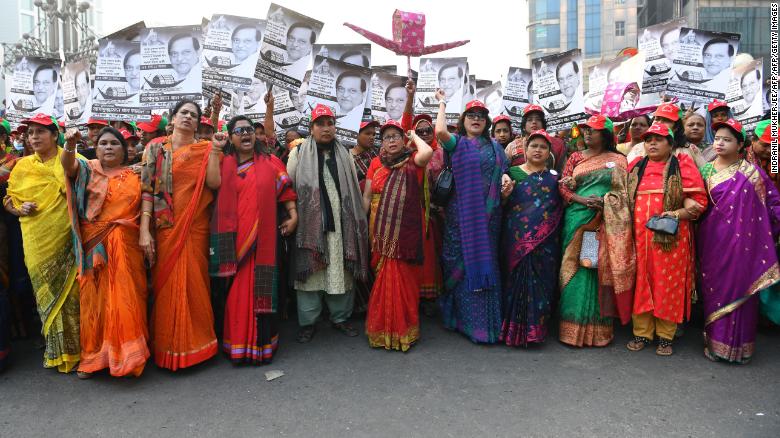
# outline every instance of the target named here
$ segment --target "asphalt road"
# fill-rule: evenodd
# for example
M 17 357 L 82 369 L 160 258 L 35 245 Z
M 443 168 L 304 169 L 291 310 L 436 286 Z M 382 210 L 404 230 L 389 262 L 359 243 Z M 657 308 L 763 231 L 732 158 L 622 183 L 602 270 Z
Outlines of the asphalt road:
M 629 328 L 618 328 L 615 344 L 601 349 L 572 349 L 559 343 L 554 332 L 545 345 L 527 350 L 473 344 L 459 334 L 443 330 L 435 320 L 423 318 L 422 341 L 407 353 L 370 349 L 364 336 L 348 339 L 321 322 L 314 340 L 306 346 L 295 343 L 295 321 L 283 324 L 280 350 L 271 366 L 233 366 L 222 355 L 191 369 L 173 373 L 149 365 L 141 378 L 112 378 L 103 374 L 86 381 L 41 368 L 41 353 L 29 341 L 14 343 L 12 367 L 0 374 L 0 436 L 296 436 L 426 436 L 609 436 L 630 437 L 669 436 L 780 437 L 780 331 L 760 331 L 754 361 L 745 367 L 711 362 L 703 356 L 700 330 L 690 326 L 671 357 L 657 357 L 652 348 L 636 353 L 625 350 Z M 285 376 L 266 382 L 265 371 L 282 370 Z

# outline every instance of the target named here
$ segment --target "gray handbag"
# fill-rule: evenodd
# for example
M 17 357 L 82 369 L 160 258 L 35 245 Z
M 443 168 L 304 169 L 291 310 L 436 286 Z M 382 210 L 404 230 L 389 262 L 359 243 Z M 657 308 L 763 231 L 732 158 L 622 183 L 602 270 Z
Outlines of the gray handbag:
M 598 263 L 599 241 L 598 239 L 596 231 L 584 231 L 583 234 L 582 244 L 579 259 L 580 265 L 586 268 L 593 269 L 598 269 Z

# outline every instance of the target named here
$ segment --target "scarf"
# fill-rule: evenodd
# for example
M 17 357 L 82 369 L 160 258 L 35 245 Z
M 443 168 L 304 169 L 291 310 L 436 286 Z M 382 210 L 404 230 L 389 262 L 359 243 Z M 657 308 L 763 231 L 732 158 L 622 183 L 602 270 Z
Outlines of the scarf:
M 209 271 L 210 275 L 218 277 L 234 276 L 243 260 L 254 251 L 255 257 L 253 295 L 255 313 L 273 313 L 277 312 L 278 296 L 277 240 L 277 186 L 277 174 L 270 169 L 263 168 L 263 161 L 271 158 L 255 153 L 253 162 L 239 166 L 235 155 L 229 154 L 224 157 L 221 168 L 221 185 L 216 197 L 210 226 Z M 258 210 L 254 218 L 248 219 L 254 222 L 253 230 L 246 242 L 236 242 L 239 223 L 238 210 L 239 189 L 238 191 L 239 167 L 255 166 L 251 186 L 256 193 Z
M 663 211 L 673 211 L 682 207 L 684 196 L 679 164 L 677 158 L 672 154 L 668 160 L 664 169 L 663 176 Z M 629 198 L 632 203 L 635 202 L 637 190 L 640 184 L 649 159 L 648 157 L 644 157 L 641 162 L 636 165 L 629 176 Z M 672 250 L 677 245 L 678 235 L 671 235 L 655 232 L 652 241 L 660 246 L 663 251 L 668 252 Z M 633 211 L 633 204 L 630 209 Z
M 390 171 L 381 193 L 376 215 L 373 240 L 375 252 L 386 257 L 408 261 L 418 264 L 422 262 L 422 249 L 421 245 L 422 237 L 421 220 L 422 216 L 421 189 L 417 179 L 417 167 L 410 156 L 409 151 L 404 151 L 392 160 L 384 152 L 380 157 L 380 161 Z
M 298 213 L 299 221 L 296 232 L 295 255 L 293 275 L 296 280 L 305 281 L 312 274 L 326 268 L 328 263 L 327 245 L 325 240 L 326 226 L 325 212 L 331 208 L 330 200 L 322 194 L 326 192 L 324 183 L 321 153 L 311 135 L 298 148 L 298 162 L 295 181 L 295 190 L 298 195 Z M 333 147 L 329 161 L 334 161 L 328 168 L 339 191 L 341 211 L 341 222 L 342 240 L 345 269 L 349 270 L 358 280 L 366 280 L 368 273 L 368 233 L 367 220 L 362 205 L 362 197 L 350 152 L 336 140 Z
M 496 284 L 495 271 L 493 267 L 494 250 L 488 231 L 488 218 L 500 204 L 500 178 L 505 166 L 501 159 L 503 152 L 495 142 L 481 137 L 470 139 L 464 136 L 458 136 L 456 148 L 452 156 L 452 166 L 456 189 L 455 194 L 458 205 L 458 216 L 467 286 L 468 290 L 475 291 L 493 288 Z M 495 155 L 496 165 L 490 178 L 490 186 L 485 189 L 481 173 L 480 152 L 481 147 L 493 147 Z

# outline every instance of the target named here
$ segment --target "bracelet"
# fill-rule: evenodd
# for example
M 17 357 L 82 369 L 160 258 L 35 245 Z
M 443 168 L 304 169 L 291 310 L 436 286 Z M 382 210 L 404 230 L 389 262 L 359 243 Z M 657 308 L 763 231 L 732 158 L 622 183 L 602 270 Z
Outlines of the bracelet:
M 70 149 L 66 147 L 63 148 L 63 149 L 65 152 L 74 153 L 76 150 L 76 148 Z
M 152 213 L 147 211 L 143 211 L 142 214 L 142 216 L 147 216 L 151 218 L 153 217 Z

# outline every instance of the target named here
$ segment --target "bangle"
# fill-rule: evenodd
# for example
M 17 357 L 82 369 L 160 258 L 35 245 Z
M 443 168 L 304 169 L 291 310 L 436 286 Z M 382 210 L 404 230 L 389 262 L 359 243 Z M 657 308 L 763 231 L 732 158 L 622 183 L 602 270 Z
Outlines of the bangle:
M 147 211 L 143 211 L 142 214 L 142 216 L 147 216 L 151 218 L 153 217 L 152 213 Z
M 64 147 L 63 149 L 65 152 L 74 153 L 76 150 L 76 148 L 70 149 L 68 147 Z

